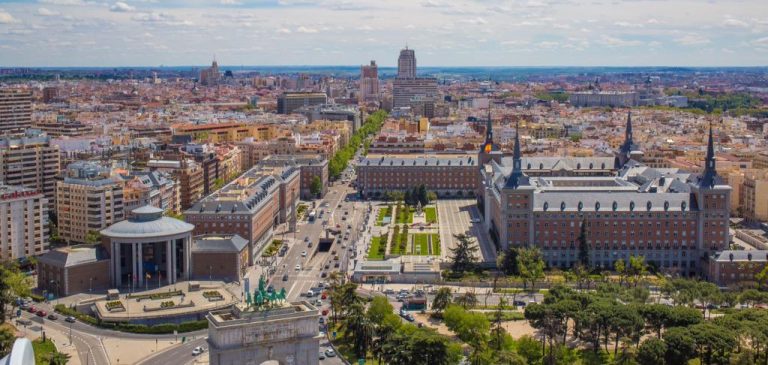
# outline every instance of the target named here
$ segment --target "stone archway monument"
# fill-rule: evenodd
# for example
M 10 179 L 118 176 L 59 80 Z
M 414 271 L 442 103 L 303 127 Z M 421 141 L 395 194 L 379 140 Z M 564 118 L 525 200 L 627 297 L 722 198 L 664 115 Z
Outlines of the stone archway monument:
M 209 324 L 208 328 L 209 360 L 210 365 L 319 365 L 319 345 L 321 337 L 318 330 L 318 310 L 306 301 L 290 303 L 285 301 L 282 293 L 271 295 L 266 299 L 262 288 L 256 290 L 253 296 L 247 294 L 247 303 L 239 303 L 230 309 L 211 312 L 207 317 Z

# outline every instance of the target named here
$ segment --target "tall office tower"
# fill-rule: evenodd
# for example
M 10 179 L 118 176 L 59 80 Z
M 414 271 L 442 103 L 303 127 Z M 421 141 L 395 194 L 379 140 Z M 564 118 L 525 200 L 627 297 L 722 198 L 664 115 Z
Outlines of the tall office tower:
M 29 256 L 40 255 L 48 250 L 48 207 L 47 200 L 39 191 L 23 187 L 0 184 L 0 222 L 2 226 L 0 230 L 0 260 L 13 260 Z
M 29 129 L 23 137 L 0 137 L 0 183 L 17 186 L 22 186 L 42 192 L 52 206 L 55 202 L 55 178 L 60 172 L 60 154 L 58 145 L 51 145 L 49 137 L 38 130 Z
M 393 82 L 393 108 L 412 108 L 416 106 L 422 111 L 417 114 L 431 118 L 433 113 L 424 113 L 425 110 L 434 111 L 434 100 L 437 95 L 437 80 L 434 78 L 416 78 L 416 64 L 415 51 L 406 47 L 406 49 L 401 50 L 398 62 L 398 75 Z
M 200 84 L 207 86 L 217 86 L 221 78 L 221 74 L 216 60 L 214 59 L 210 68 L 204 69 L 200 71 Z
M 375 61 L 373 59 L 368 66 L 364 65 L 361 66 L 360 86 L 359 101 L 361 102 L 374 101 L 378 101 L 379 91 L 378 69 Z
M 0 134 L 6 135 L 10 133 L 23 133 L 26 129 L 31 127 L 32 99 L 32 91 L 9 89 L 0 90 Z
M 415 54 L 414 50 L 410 49 L 406 48 L 400 51 L 398 62 L 398 71 L 397 78 L 416 78 L 416 61 Z
M 98 232 L 107 227 L 124 219 L 123 187 L 121 182 L 111 176 L 111 169 L 86 161 L 82 161 L 69 164 L 64 180 L 58 182 L 56 187 L 57 199 L 56 206 L 60 238 L 68 242 L 86 243 L 89 232 Z

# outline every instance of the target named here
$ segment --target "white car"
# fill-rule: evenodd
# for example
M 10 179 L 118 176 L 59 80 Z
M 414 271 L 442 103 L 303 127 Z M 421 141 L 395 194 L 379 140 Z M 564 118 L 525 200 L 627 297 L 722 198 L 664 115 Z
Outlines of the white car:
M 335 351 L 331 348 L 327 348 L 329 349 L 326 349 L 325 354 L 327 357 L 335 357 L 336 355 Z
M 297 271 L 301 271 L 301 265 L 297 264 L 295 267 L 296 272 Z
M 302 251 L 301 255 L 302 257 L 306 257 L 307 256 L 307 252 L 306 251 Z
M 195 356 L 202 354 L 205 350 L 206 349 L 201 346 L 198 346 L 194 348 L 192 352 L 192 355 Z

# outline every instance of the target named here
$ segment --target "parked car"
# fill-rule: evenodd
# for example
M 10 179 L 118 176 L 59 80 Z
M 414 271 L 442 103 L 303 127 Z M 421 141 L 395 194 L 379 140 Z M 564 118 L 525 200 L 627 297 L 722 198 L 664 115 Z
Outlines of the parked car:
M 297 264 L 295 267 L 296 272 L 297 271 L 300 271 L 301 269 L 301 265 Z
M 307 255 L 307 251 L 302 251 L 301 255 L 302 257 L 306 257 Z
M 41 309 L 37 311 L 36 315 L 40 317 L 45 317 L 47 316 L 47 312 L 45 312 L 45 311 Z
M 76 321 L 75 317 L 71 316 L 67 316 L 65 319 L 65 321 L 71 323 L 75 323 Z
M 329 310 L 327 309 L 323 309 L 321 313 L 323 316 L 327 316 L 329 312 Z
M 326 358 L 325 354 L 323 352 L 319 352 L 319 360 L 325 360 Z
M 37 308 L 36 308 L 32 305 L 30 305 L 27 309 L 28 312 L 31 313 L 35 313 L 37 312 Z
M 57 320 L 58 318 L 58 316 L 56 314 L 52 313 L 47 316 L 47 318 L 50 320 Z
M 320 324 L 324 324 L 325 322 L 325 321 L 324 317 L 319 317 L 319 322 Z
M 335 351 L 331 348 L 327 348 L 325 352 L 326 356 L 331 357 L 335 357 L 336 355 Z
M 195 356 L 202 354 L 205 350 L 202 346 L 198 346 L 194 348 L 192 352 L 192 355 Z
M 284 274 L 282 278 L 282 281 L 288 281 L 288 274 Z

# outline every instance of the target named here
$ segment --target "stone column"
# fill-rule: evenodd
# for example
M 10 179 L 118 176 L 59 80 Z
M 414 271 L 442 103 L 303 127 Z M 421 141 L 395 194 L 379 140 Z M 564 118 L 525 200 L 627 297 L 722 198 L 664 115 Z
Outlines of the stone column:
M 137 246 L 136 242 L 131 244 L 132 250 L 132 254 L 130 262 L 131 262 L 131 282 L 129 282 L 129 285 L 133 286 L 133 283 L 137 283 L 138 281 L 137 275 L 138 271 L 137 264 L 136 265 L 137 257 Z
M 166 252 L 165 256 L 166 264 L 166 272 L 167 282 L 169 285 L 173 283 L 172 266 L 172 258 L 171 251 L 172 243 L 172 239 L 167 241 L 166 242 Z
M 112 263 L 114 266 L 113 276 L 114 275 L 116 276 L 113 279 L 114 287 L 119 288 L 121 283 L 122 277 L 120 264 L 121 260 L 120 259 L 120 255 L 121 243 L 117 242 L 113 242 L 113 248 Z
M 183 240 L 183 254 L 185 259 L 184 266 L 185 276 L 186 280 L 191 280 L 191 252 L 190 248 L 191 246 L 190 237 L 185 237 Z
M 177 246 L 176 239 L 173 239 L 171 245 L 172 249 L 171 258 L 172 256 L 173 280 L 174 284 L 178 279 L 177 274 L 178 264 L 177 253 L 176 244 Z
M 137 248 L 137 255 L 136 259 L 138 270 L 137 268 L 138 277 L 137 282 L 137 286 L 143 286 L 144 282 L 144 275 L 142 257 L 142 243 L 138 243 L 136 244 Z

